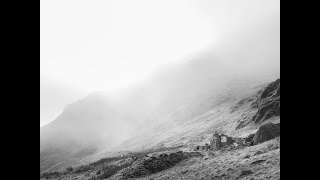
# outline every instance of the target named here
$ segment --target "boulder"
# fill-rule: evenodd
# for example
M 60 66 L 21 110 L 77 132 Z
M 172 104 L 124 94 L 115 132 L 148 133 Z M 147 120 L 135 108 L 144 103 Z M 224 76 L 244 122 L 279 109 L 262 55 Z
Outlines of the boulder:
M 245 137 L 245 143 L 250 143 L 253 139 L 255 135 L 256 134 L 250 134 L 249 136 Z
M 262 125 L 258 130 L 255 135 L 253 139 L 253 145 L 257 145 L 258 144 L 269 140 L 274 138 L 278 136 L 280 136 L 280 123 L 276 124 L 271 123 L 267 123 L 267 124 Z

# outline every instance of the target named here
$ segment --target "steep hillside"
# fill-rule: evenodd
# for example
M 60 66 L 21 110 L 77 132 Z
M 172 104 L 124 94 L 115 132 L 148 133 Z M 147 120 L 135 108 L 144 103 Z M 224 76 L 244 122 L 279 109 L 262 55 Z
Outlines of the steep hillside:
M 199 99 L 198 103 L 195 103 L 190 106 L 181 106 L 174 110 L 168 115 L 169 121 L 162 121 L 153 127 L 149 127 L 149 130 L 127 140 L 117 149 L 127 150 L 142 149 L 160 147 L 167 147 L 181 145 L 191 145 L 203 142 L 205 143 L 213 132 L 217 131 L 236 136 L 243 136 L 252 131 L 255 131 L 258 126 L 250 122 L 254 121 L 257 124 L 256 117 L 262 113 L 261 107 L 263 107 L 270 102 L 265 100 L 267 91 L 274 91 L 269 87 L 275 83 L 279 84 L 280 80 L 278 80 L 266 87 L 266 85 L 258 86 L 255 83 L 251 84 L 247 82 L 243 84 L 239 81 L 231 83 L 224 90 L 216 94 L 212 93 L 212 97 L 207 97 L 204 99 Z M 271 108 L 268 115 L 262 120 L 278 120 L 280 114 L 276 113 L 272 113 L 273 106 L 266 106 Z M 276 99 L 280 99 L 280 86 L 277 91 Z M 280 101 L 275 101 L 279 104 L 276 108 L 280 107 Z M 240 129 L 248 125 L 244 131 Z M 259 106 L 255 107 L 258 101 Z M 270 92 L 270 96 L 275 97 Z M 274 99 L 269 101 L 275 102 Z M 181 118 L 185 116 L 187 118 Z
M 250 118 L 256 113 L 257 109 L 250 106 L 251 101 L 259 96 L 258 91 L 262 88 L 261 84 L 271 81 L 274 75 L 264 76 L 248 74 L 244 75 L 230 74 L 227 67 L 224 67 L 215 61 L 204 59 L 191 60 L 186 64 L 175 66 L 158 74 L 145 83 L 138 86 L 133 90 L 115 99 L 111 99 L 102 93 L 93 93 L 82 99 L 66 107 L 61 115 L 53 121 L 40 129 L 40 171 L 55 170 L 68 166 L 98 159 L 110 154 L 110 152 L 127 151 L 176 146 L 183 144 L 190 145 L 206 141 L 212 131 L 217 130 L 231 134 L 242 134 L 234 131 L 239 122 Z
M 147 127 L 147 129 L 128 139 L 119 145 L 111 149 L 114 152 L 141 151 L 147 149 L 155 149 L 160 148 L 181 146 L 189 148 L 192 148 L 197 145 L 203 145 L 209 142 L 213 132 L 216 131 L 236 137 L 244 137 L 257 131 L 261 124 L 255 124 L 253 120 L 254 116 L 258 113 L 258 108 L 253 106 L 261 99 L 261 93 L 265 91 L 268 84 L 261 84 L 257 86 L 255 82 L 250 83 L 244 82 L 239 81 L 230 83 L 226 86 L 230 91 L 222 91 L 217 95 L 213 93 L 215 96 L 211 97 L 191 106 L 183 106 L 178 108 L 167 116 L 165 121 L 161 121 L 156 124 Z M 116 153 L 111 153 L 110 150 L 105 150 L 90 156 L 74 165 L 79 165 L 94 161 L 104 157 L 112 156 Z M 271 122 L 280 122 L 280 116 L 272 116 L 265 119 L 264 123 Z M 193 113 L 188 112 L 190 107 L 192 107 Z M 190 119 L 188 119 L 186 115 L 188 115 Z M 181 117 L 186 117 L 185 120 Z
M 214 95 L 213 102 L 207 101 L 197 104 L 198 109 L 208 108 L 206 112 L 198 111 L 189 114 L 190 119 L 179 120 L 179 114 L 187 111 L 188 106 L 177 108 L 177 116 L 167 116 L 167 120 L 155 123 L 146 130 L 137 134 L 118 145 L 98 152 L 85 153 L 80 156 L 75 156 L 75 151 L 62 157 L 60 153 L 50 167 L 42 177 L 50 177 L 54 179 L 63 176 L 67 179 L 79 178 L 84 179 L 103 179 L 109 177 L 113 179 L 124 179 L 128 176 L 157 179 L 174 179 L 182 174 L 185 179 L 209 179 L 213 177 L 218 179 L 247 178 L 254 176 L 259 179 L 279 177 L 280 139 L 268 141 L 280 135 L 280 124 L 272 125 L 268 122 L 280 122 L 280 114 L 276 113 L 280 111 L 280 101 L 276 101 L 280 96 L 280 79 L 273 82 L 256 86 L 255 82 L 238 81 L 226 84 L 227 91 L 222 91 Z M 214 131 L 238 138 L 252 139 L 252 147 L 234 145 L 215 152 L 189 153 L 197 145 L 208 143 Z M 266 102 L 274 102 L 278 102 L 277 106 L 272 105 L 265 111 L 261 111 L 261 107 L 265 107 Z M 254 120 L 263 112 L 267 115 L 258 123 Z M 65 171 L 69 166 L 75 168 L 74 172 Z M 51 153 L 45 150 L 41 155 L 45 158 L 51 157 L 43 153 Z M 150 168 L 149 163 L 156 169 Z M 73 143 L 68 145 L 74 147 Z M 212 167 L 212 163 L 217 164 Z

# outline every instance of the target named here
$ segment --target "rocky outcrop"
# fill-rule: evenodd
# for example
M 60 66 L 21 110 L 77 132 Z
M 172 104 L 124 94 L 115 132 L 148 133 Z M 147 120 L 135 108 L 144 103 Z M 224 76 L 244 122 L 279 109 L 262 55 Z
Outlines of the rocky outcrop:
M 258 130 L 255 135 L 253 139 L 253 145 L 257 145 L 258 144 L 269 140 L 274 138 L 278 136 L 280 136 L 280 123 L 276 124 L 271 123 L 267 123 L 267 124 L 262 125 Z
M 280 79 L 277 79 L 277 80 L 269 84 L 263 91 L 257 101 L 252 104 L 253 109 L 254 108 L 258 108 L 258 112 L 254 115 L 252 119 L 256 124 L 261 123 L 270 118 L 274 116 L 280 116 Z
M 252 142 L 255 135 L 256 134 L 250 134 L 250 135 L 244 138 L 245 139 L 245 143 L 248 144 Z
M 123 177 L 119 179 L 124 179 L 142 177 L 147 175 L 150 174 L 156 173 L 169 168 L 182 161 L 183 160 L 188 158 L 192 156 L 202 156 L 202 154 L 198 152 L 187 152 L 177 151 L 179 152 L 164 153 L 156 155 L 150 156 L 146 156 L 136 161 L 128 168 L 121 172 L 121 177 Z

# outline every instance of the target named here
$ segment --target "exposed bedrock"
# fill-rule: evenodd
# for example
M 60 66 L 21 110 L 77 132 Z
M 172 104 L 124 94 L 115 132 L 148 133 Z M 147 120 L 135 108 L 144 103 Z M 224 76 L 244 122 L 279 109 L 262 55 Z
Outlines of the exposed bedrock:
M 280 79 L 277 79 L 277 80 L 269 84 L 264 90 L 261 95 L 253 105 L 254 106 L 252 107 L 257 106 L 258 110 L 258 112 L 254 115 L 252 119 L 256 124 L 261 123 L 270 118 L 274 116 L 280 116 Z

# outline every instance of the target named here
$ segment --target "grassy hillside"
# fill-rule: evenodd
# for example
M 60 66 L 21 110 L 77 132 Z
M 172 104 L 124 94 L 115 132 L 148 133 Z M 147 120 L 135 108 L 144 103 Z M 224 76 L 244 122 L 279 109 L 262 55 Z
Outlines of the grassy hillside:
M 71 179 L 75 178 L 84 179 L 102 179 L 106 178 L 117 179 L 125 179 L 131 171 L 134 172 L 134 167 L 138 165 L 140 161 L 146 161 L 151 158 L 160 158 L 159 163 L 165 163 L 167 160 L 160 161 L 164 156 L 173 156 L 176 160 L 165 165 L 161 165 L 159 170 L 152 171 L 146 170 L 145 175 L 141 175 L 142 179 L 148 178 L 163 179 L 175 179 L 174 177 L 182 176 L 186 179 L 206 179 L 215 178 L 219 179 L 242 178 L 249 178 L 253 176 L 261 179 L 268 178 L 278 178 L 280 174 L 279 165 L 280 153 L 280 138 L 254 146 L 246 146 L 232 147 L 213 152 L 203 151 L 196 155 L 189 154 L 190 150 L 192 151 L 196 145 L 203 145 L 209 141 L 215 131 L 237 138 L 244 138 L 251 134 L 256 132 L 261 125 L 270 122 L 280 122 L 280 114 L 269 117 L 262 122 L 258 123 L 255 122 L 255 117 L 257 113 L 261 112 L 259 102 L 263 105 L 266 101 L 261 97 L 266 98 L 270 96 L 275 97 L 274 92 L 281 92 L 278 85 L 276 90 L 270 90 L 270 83 L 257 85 L 253 83 L 237 81 L 237 83 L 232 83 L 225 86 L 228 90 L 215 93 L 213 97 L 188 106 L 179 107 L 171 112 L 175 115 L 169 115 L 166 120 L 151 123 L 148 129 L 137 134 L 117 145 L 107 149 L 101 148 L 99 152 L 92 152 L 89 154 L 82 153 L 90 150 L 80 146 L 78 150 L 68 154 L 58 153 L 41 154 L 43 160 L 53 154 L 60 154 L 52 159 L 56 161 L 46 161 L 52 163 L 47 171 L 41 175 L 42 178 L 61 179 Z M 188 112 L 189 108 L 193 109 L 192 113 Z M 266 92 L 270 93 L 266 96 Z M 73 171 L 70 170 L 72 166 Z
M 252 76 L 251 74 L 239 76 L 231 75 L 222 72 L 213 61 L 204 59 L 199 61 L 192 61 L 182 66 L 174 67 L 153 77 L 145 83 L 116 99 L 111 99 L 102 93 L 93 93 L 82 99 L 69 105 L 57 119 L 40 129 L 40 172 L 51 169 L 60 170 L 68 166 L 88 162 L 123 151 L 138 151 L 153 148 L 173 147 L 183 145 L 188 147 L 198 143 L 206 143 L 212 132 L 217 131 L 239 136 L 243 135 L 240 130 L 235 131 L 240 121 L 251 119 L 258 109 L 251 108 L 251 102 L 259 96 L 259 90 L 263 89 L 273 76 Z M 243 133 L 254 131 L 257 126 L 253 126 Z

